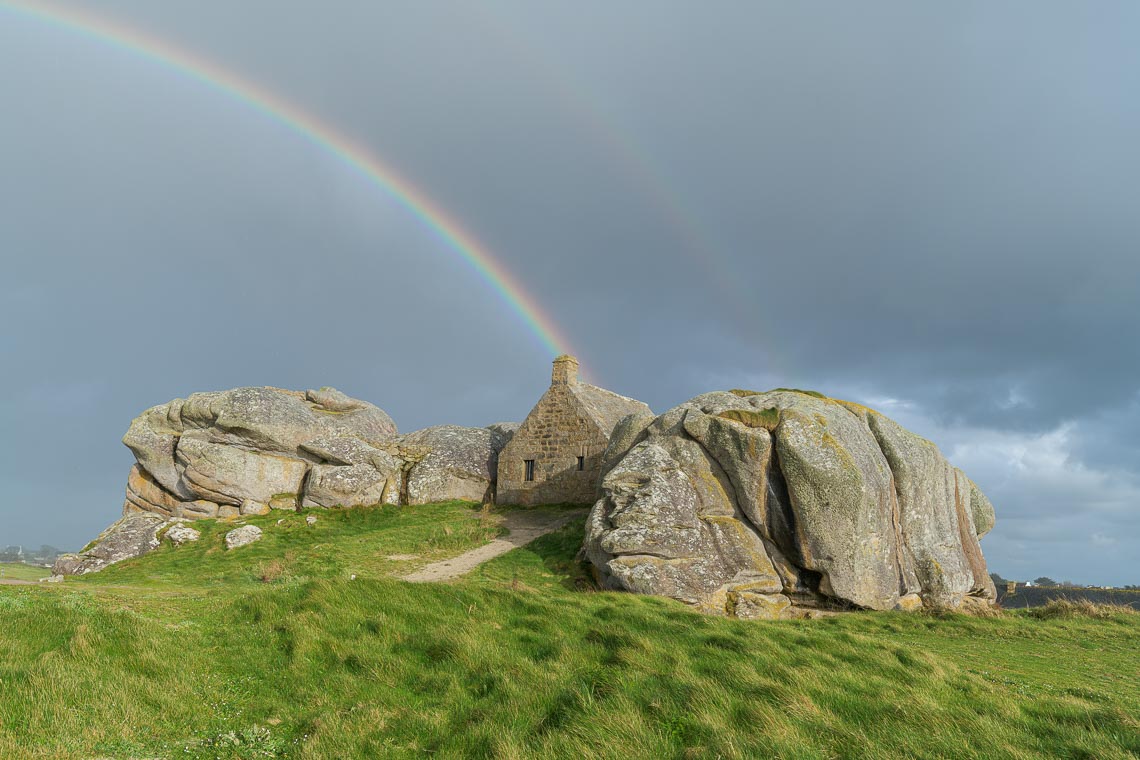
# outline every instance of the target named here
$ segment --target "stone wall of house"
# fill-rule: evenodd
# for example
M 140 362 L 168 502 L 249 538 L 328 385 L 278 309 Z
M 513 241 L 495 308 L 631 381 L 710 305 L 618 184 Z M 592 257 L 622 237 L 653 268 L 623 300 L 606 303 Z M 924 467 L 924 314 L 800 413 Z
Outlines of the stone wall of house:
M 596 500 L 601 458 L 608 443 L 608 436 L 590 419 L 570 390 L 568 382 L 559 382 L 557 373 L 555 381 L 499 456 L 496 501 L 502 504 L 530 505 L 556 503 L 591 503 Z M 534 460 L 534 481 L 526 482 L 526 460 Z M 583 457 L 583 470 L 578 469 L 578 456 Z

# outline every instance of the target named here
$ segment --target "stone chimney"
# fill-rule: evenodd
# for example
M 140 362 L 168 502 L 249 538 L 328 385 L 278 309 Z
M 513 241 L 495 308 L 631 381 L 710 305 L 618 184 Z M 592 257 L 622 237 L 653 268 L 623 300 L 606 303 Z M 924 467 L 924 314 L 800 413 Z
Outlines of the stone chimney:
M 568 355 L 563 355 L 556 358 L 553 363 L 552 380 L 552 385 L 572 385 L 577 383 L 578 362 L 575 357 Z

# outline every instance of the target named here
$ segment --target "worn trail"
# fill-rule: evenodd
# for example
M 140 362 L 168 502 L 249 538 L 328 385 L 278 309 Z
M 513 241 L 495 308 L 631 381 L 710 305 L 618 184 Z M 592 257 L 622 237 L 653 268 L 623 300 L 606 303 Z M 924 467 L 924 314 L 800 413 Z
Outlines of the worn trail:
M 505 515 L 504 525 L 509 531 L 508 535 L 495 539 L 487 544 L 450 559 L 434 562 L 411 574 L 401 577 L 407 582 L 432 582 L 445 581 L 464 575 L 484 563 L 513 549 L 521 547 L 542 536 L 554 532 L 569 522 L 586 514 L 586 510 L 561 511 L 554 512 L 534 510 L 516 510 Z

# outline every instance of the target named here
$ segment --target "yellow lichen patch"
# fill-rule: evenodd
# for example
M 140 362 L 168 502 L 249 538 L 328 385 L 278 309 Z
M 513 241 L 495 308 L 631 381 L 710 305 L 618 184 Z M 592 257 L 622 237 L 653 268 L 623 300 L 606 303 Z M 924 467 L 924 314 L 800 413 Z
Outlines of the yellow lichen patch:
M 748 397 L 762 394 L 762 392 L 752 390 L 738 389 L 732 389 L 728 392 L 740 397 Z
M 776 428 L 780 421 L 780 410 L 774 407 L 760 410 L 749 410 L 731 409 L 718 413 L 717 417 L 742 424 L 750 428 L 763 428 L 770 432 Z
M 861 481 L 862 477 L 862 473 L 858 465 L 848 449 L 840 444 L 829 432 L 824 431 L 821 438 L 821 445 L 830 450 L 843 468 L 854 473 Z
M 728 495 L 723 484 L 711 470 L 703 468 L 696 473 L 696 481 L 690 476 L 690 480 L 696 488 L 699 499 L 703 507 L 707 508 L 724 505 L 729 503 Z M 707 499 L 712 503 L 706 503 Z
M 864 418 L 871 415 L 880 415 L 877 411 L 869 407 L 853 402 L 837 399 L 828 399 L 835 403 L 844 407 L 857 416 Z

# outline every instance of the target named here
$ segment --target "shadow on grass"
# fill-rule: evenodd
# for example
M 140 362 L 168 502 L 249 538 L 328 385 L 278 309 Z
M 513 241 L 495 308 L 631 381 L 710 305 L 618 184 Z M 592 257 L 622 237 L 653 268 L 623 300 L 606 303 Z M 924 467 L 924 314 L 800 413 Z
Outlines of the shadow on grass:
M 536 586 L 553 584 L 572 592 L 594 591 L 598 589 L 586 564 L 580 558 L 585 522 L 585 516 L 571 521 L 554 532 L 539 537 L 529 543 L 493 560 L 482 567 L 477 577 L 487 580 L 502 582 L 517 588 L 522 584 Z

